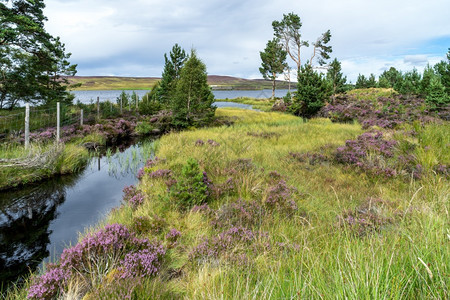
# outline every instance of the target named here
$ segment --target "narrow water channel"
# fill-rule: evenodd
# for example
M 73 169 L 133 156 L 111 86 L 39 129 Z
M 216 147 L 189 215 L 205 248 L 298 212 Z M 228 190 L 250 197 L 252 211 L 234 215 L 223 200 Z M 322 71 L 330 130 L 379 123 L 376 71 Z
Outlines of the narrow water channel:
M 85 228 L 96 225 L 115 207 L 120 206 L 123 187 L 137 183 L 136 175 L 138 170 L 154 152 L 154 142 L 149 141 L 141 142 L 116 152 L 108 150 L 106 155 L 92 158 L 87 167 L 79 174 L 54 178 L 40 184 L 0 193 L 0 284 L 11 282 L 35 270 L 45 261 L 55 261 L 60 255 L 66 246 L 76 244 L 79 232 L 84 232 Z

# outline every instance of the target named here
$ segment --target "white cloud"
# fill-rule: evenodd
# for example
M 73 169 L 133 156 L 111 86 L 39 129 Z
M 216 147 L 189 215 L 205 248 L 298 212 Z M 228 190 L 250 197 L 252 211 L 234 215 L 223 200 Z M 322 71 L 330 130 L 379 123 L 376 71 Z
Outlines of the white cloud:
M 401 0 L 395 1 L 389 0 L 355 0 L 311 2 L 284 0 L 277 1 L 259 0 L 242 1 L 234 0 L 225 1 L 171 0 L 162 1 L 131 0 L 126 2 L 114 0 L 48 0 L 45 13 L 49 20 L 46 26 L 50 33 L 61 37 L 68 51 L 73 52 L 72 61 L 79 64 L 79 75 L 110 75 L 159 76 L 162 70 L 164 53 L 169 52 L 174 43 L 178 43 L 187 50 L 194 46 L 207 66 L 210 74 L 230 75 L 246 77 L 261 77 L 258 72 L 260 64 L 259 51 L 263 50 L 266 43 L 273 35 L 271 22 L 282 18 L 283 13 L 296 12 L 303 20 L 302 34 L 305 39 L 312 41 L 327 29 L 331 29 L 332 35 L 333 56 L 342 61 L 344 71 L 352 79 L 359 74 L 379 73 L 390 65 L 403 70 L 411 70 L 414 66 L 420 69 L 428 62 L 432 63 L 443 58 L 450 41 L 450 25 L 447 14 L 450 9 L 450 2 L 446 0 Z M 304 62 L 311 54 L 304 50 Z M 441 38 L 441 44 L 434 42 Z

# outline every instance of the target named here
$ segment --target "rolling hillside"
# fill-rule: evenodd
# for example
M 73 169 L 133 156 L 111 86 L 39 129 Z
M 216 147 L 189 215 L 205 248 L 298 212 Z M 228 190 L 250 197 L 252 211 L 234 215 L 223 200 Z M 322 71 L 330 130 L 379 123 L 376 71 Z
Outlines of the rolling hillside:
M 161 78 L 155 77 L 120 77 L 98 76 L 73 76 L 75 77 L 69 77 L 70 84 L 81 84 L 79 88 L 74 88 L 74 90 L 128 90 L 149 89 Z M 246 79 L 228 76 L 210 75 L 208 78 L 208 82 L 213 88 L 218 90 L 223 89 L 251 90 L 266 89 L 271 89 L 271 82 L 261 79 Z M 287 88 L 289 83 L 278 80 L 277 84 L 277 88 Z M 295 86 L 291 83 L 291 87 Z

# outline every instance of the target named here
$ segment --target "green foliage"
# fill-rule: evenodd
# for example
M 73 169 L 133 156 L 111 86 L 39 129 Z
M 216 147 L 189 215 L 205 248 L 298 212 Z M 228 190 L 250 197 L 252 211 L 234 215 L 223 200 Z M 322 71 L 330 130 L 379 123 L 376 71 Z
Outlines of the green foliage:
M 300 31 L 302 24 L 300 17 L 292 12 L 288 14 L 283 14 L 283 19 L 280 21 L 273 21 L 272 25 L 275 37 L 280 40 L 281 43 L 291 59 L 296 63 L 298 72 L 301 72 L 301 68 L 302 64 L 301 59 L 301 48 L 310 46 L 309 42 L 302 39 Z M 312 65 L 314 58 L 318 53 L 318 64 L 323 65 L 326 59 L 329 59 L 329 55 L 332 51 L 332 47 L 328 45 L 331 38 L 331 33 L 329 29 L 312 44 L 314 48 L 313 53 L 308 63 Z
M 171 195 L 179 207 L 183 209 L 187 209 L 200 204 L 206 203 L 209 197 L 208 187 L 204 180 L 204 175 L 201 171 L 199 167 L 198 162 L 194 158 L 189 158 L 185 164 L 182 169 L 181 176 L 177 180 L 177 184 L 171 190 Z
M 178 127 L 183 127 L 201 125 L 208 122 L 214 117 L 215 107 L 211 106 L 214 101 L 214 96 L 207 82 L 206 66 L 197 56 L 193 49 L 189 58 L 185 63 L 180 73 L 180 77 L 177 81 L 175 94 L 173 100 L 172 107 L 174 118 L 174 125 Z
M 423 96 L 428 94 L 428 91 L 432 78 L 437 76 L 435 73 L 434 69 L 428 64 L 425 68 L 423 74 L 422 79 L 420 83 L 420 94 Z
M 294 114 L 307 118 L 311 117 L 319 111 L 324 105 L 326 100 L 329 95 L 329 90 L 327 82 L 322 75 L 314 71 L 311 66 L 311 65 L 307 64 L 301 68 L 301 72 L 298 75 L 298 89 L 293 102 L 289 109 Z
M 434 68 L 436 72 L 440 77 L 442 85 L 445 87 L 446 94 L 450 96 L 450 49 L 449 47 L 446 57 L 447 57 L 447 61 L 442 61 L 438 63 L 434 66 Z
M 263 52 L 260 52 L 260 57 L 262 61 L 261 66 L 259 69 L 260 72 L 266 80 L 272 80 L 272 98 L 274 98 L 275 93 L 276 79 L 278 74 L 282 74 L 287 67 L 286 59 L 287 53 L 280 44 L 280 40 L 278 38 L 274 38 L 267 43 L 266 47 Z
M 44 104 L 48 105 L 58 101 L 69 104 L 73 101 L 66 89 L 69 81 L 64 76 L 73 76 L 76 72 L 76 66 L 69 63 L 70 53 L 65 53 L 64 45 L 59 38 L 55 38 L 45 31 L 44 26 L 46 18 L 43 14 L 45 5 L 43 0 L 28 1 L 20 0 L 7 1 L 2 0 L 0 6 L 0 108 L 14 108 L 19 101 Z M 10 5 L 3 4 L 10 1 Z
M 397 81 L 396 85 L 394 86 L 395 90 L 399 92 L 401 94 L 412 94 L 416 95 L 420 94 L 421 80 L 421 76 L 415 68 L 411 71 L 409 71 L 404 74 L 401 80 Z
M 124 109 L 129 106 L 131 99 L 129 94 L 127 94 L 123 89 L 121 93 L 116 99 L 117 105 L 122 109 Z
M 151 124 L 145 121 L 142 121 L 137 123 L 135 130 L 139 135 L 146 135 L 151 133 L 154 128 Z
M 358 75 L 357 80 L 355 84 L 355 88 L 358 89 L 367 88 L 368 86 L 368 81 L 365 75 L 359 74 Z
M 346 91 L 346 87 L 345 86 L 347 78 L 343 75 L 341 67 L 341 63 L 335 58 L 330 64 L 330 66 L 328 70 L 327 71 L 326 78 L 327 80 L 330 84 L 332 90 L 332 94 L 342 93 Z
M 180 77 L 182 68 L 187 58 L 185 51 L 177 44 L 175 44 L 172 49 L 169 55 L 170 59 L 164 53 L 165 62 L 164 69 L 162 74 L 162 78 L 156 90 L 156 94 L 155 99 L 160 103 L 165 106 L 170 106 L 175 93 L 177 82 Z
M 384 85 L 379 87 L 388 88 L 394 88 L 398 82 L 402 80 L 402 75 L 400 71 L 393 67 L 390 67 L 390 69 L 385 71 L 380 75 L 379 79 L 380 83 L 382 81 Z
M 435 76 L 431 80 L 426 99 L 427 103 L 434 109 L 441 108 L 450 103 L 450 99 L 449 95 L 445 92 L 445 88 L 441 82 L 440 78 Z
M 142 100 L 139 103 L 139 113 L 143 115 L 151 115 L 156 113 L 162 109 L 163 108 L 162 104 L 158 101 L 157 100 L 157 94 L 160 86 L 160 82 L 159 81 L 155 83 L 150 92 L 143 96 Z

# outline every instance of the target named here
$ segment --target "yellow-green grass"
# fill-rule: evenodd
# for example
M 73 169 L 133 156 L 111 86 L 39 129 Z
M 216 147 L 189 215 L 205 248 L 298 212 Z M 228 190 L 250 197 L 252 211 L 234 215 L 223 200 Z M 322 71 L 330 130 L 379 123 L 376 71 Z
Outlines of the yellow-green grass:
M 275 241 L 299 244 L 299 249 L 294 251 L 273 250 L 261 253 L 247 266 L 213 262 L 200 264 L 189 264 L 186 252 L 200 242 L 203 236 L 215 236 L 218 232 L 210 227 L 209 220 L 198 213 L 184 213 L 177 210 L 166 196 L 166 187 L 162 181 L 145 179 L 140 186 L 150 200 L 137 210 L 124 209 L 111 216 L 108 222 L 119 222 L 132 226 L 131 216 L 159 215 L 167 220 L 169 228 L 177 228 L 183 232 L 182 247 L 170 253 L 169 265 L 174 268 L 184 266 L 182 277 L 167 283 L 173 292 L 191 299 L 228 299 L 355 298 L 448 298 L 449 272 L 448 180 L 430 173 L 420 181 L 397 179 L 372 178 L 338 165 L 329 164 L 307 165 L 295 162 L 288 158 L 289 152 L 327 151 L 362 133 L 360 125 L 334 124 L 323 118 L 304 123 L 298 118 L 277 113 L 262 113 L 232 109 L 217 109 L 217 116 L 237 118 L 233 127 L 203 129 L 173 134 L 162 137 L 157 155 L 167 160 L 159 168 L 169 168 L 178 173 L 188 157 L 195 158 L 215 184 L 226 181 L 222 171 L 238 158 L 250 158 L 259 169 L 240 179 L 238 196 L 220 198 L 210 205 L 215 208 L 237 199 L 260 200 L 266 189 L 259 172 L 277 171 L 300 192 L 295 200 L 302 212 L 290 219 L 276 213 L 261 222 L 260 230 L 267 231 Z M 354 210 L 371 199 L 380 198 L 384 201 L 380 208 L 382 214 L 394 220 L 380 231 L 363 237 L 355 236 L 349 228 L 337 226 L 338 216 L 347 210 Z M 430 151 L 436 154 L 444 152 L 448 160 L 448 145 L 442 146 L 448 136 L 448 125 L 435 125 L 424 129 L 434 134 L 428 140 Z M 197 139 L 217 141 L 221 146 L 195 146 Z M 274 137 L 266 139 L 249 135 L 246 133 L 275 133 Z
M 37 182 L 56 175 L 70 174 L 80 171 L 86 164 L 90 156 L 88 150 L 81 145 L 86 142 L 91 142 L 102 143 L 104 138 L 97 134 L 91 134 L 81 139 L 77 139 L 65 144 L 61 144 L 57 145 L 52 143 L 43 144 L 39 143 L 31 143 L 30 148 L 26 149 L 21 145 L 5 143 L 0 146 L 0 157 L 5 160 L 0 165 L 0 190 L 4 190 L 26 184 Z M 45 163 L 38 163 L 36 158 L 41 157 L 40 161 Z
M 216 99 L 216 101 L 224 101 L 252 105 L 253 109 L 255 109 L 266 112 L 269 112 L 275 102 L 275 100 L 264 98 L 258 99 L 260 98 L 240 97 L 239 98 L 229 99 Z
M 177 228 L 182 234 L 175 247 L 169 250 L 161 276 L 146 279 L 135 291 L 134 296 L 138 299 L 158 298 L 221 299 L 449 299 L 450 240 L 448 206 L 449 184 L 447 179 L 430 171 L 420 180 L 400 178 L 388 179 L 372 177 L 337 164 L 326 162 L 313 165 L 290 159 L 289 152 L 317 152 L 329 154 L 348 139 L 353 139 L 364 131 L 358 124 L 335 124 L 326 119 L 317 119 L 306 122 L 293 116 L 279 113 L 264 113 L 235 109 L 216 109 L 217 116 L 235 119 L 234 125 L 229 127 L 207 128 L 164 135 L 159 142 L 156 155 L 161 158 L 155 169 L 171 169 L 178 177 L 187 159 L 191 157 L 197 160 L 201 168 L 216 185 L 223 183 L 229 176 L 226 171 L 239 159 L 251 159 L 253 166 L 251 171 L 238 171 L 233 175 L 237 185 L 237 193 L 214 198 L 209 206 L 215 209 L 239 199 L 263 202 L 268 193 L 267 174 L 276 170 L 297 192 L 292 196 L 299 209 L 292 217 L 274 211 L 258 221 L 251 230 L 268 232 L 273 246 L 253 255 L 248 262 L 231 262 L 225 255 L 213 260 L 199 261 L 189 259 L 189 252 L 206 237 L 215 237 L 225 228 L 214 228 L 208 216 L 198 212 L 180 211 L 169 196 L 163 179 L 143 178 L 138 187 L 145 195 L 146 201 L 136 209 L 125 205 L 111 214 L 103 223 L 120 223 L 132 228 L 135 217 L 165 218 L 165 224 L 161 233 L 144 233 L 143 237 L 163 239 L 169 228 Z M 426 126 L 414 141 L 416 148 L 412 153 L 425 165 L 426 160 L 433 159 L 448 163 L 448 124 Z M 377 213 L 389 220 L 376 231 L 361 235 L 356 234 L 350 226 L 338 222 L 345 211 L 357 211 L 368 204 L 376 207 Z M 251 251 L 237 247 L 230 254 Z M 13 293 L 19 300 L 26 294 L 22 291 Z M 434 154 L 421 155 L 425 147 Z M 297 247 L 277 247 L 277 242 Z M 179 276 L 167 276 L 174 270 L 178 271 Z M 210 145 L 206 140 L 214 140 L 219 146 Z M 206 143 L 202 146 L 195 143 L 200 139 Z
M 363 89 L 356 89 L 346 92 L 346 94 L 353 96 L 357 99 L 360 100 L 367 100 L 374 101 L 378 99 L 380 97 L 393 97 L 393 96 L 398 94 L 394 89 L 390 88 L 367 88 Z
M 149 90 L 160 78 L 146 77 L 111 77 L 93 76 L 91 77 L 70 77 L 70 84 L 82 84 L 78 87 L 74 88 L 74 90 Z
M 81 84 L 82 85 L 73 89 L 75 90 L 146 90 L 151 88 L 160 78 L 156 77 L 125 77 L 103 76 L 77 76 L 68 78 L 71 85 Z M 272 85 L 271 81 L 262 80 L 258 79 L 254 80 L 245 79 L 227 76 L 216 76 L 212 75 L 208 77 L 208 82 L 213 88 L 222 89 L 250 90 L 271 89 Z M 280 81 L 277 86 L 281 88 L 287 88 L 288 84 L 285 82 Z

